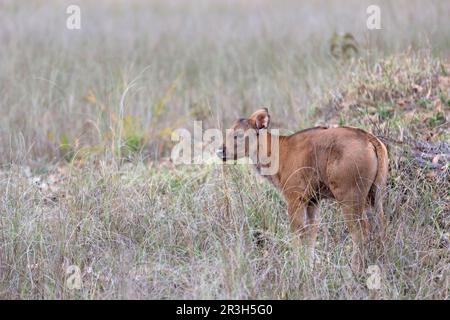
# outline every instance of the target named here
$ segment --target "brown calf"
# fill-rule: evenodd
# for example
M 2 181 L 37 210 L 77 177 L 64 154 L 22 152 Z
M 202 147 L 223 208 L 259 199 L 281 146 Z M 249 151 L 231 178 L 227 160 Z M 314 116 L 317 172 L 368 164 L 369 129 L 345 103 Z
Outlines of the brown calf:
M 248 119 L 238 119 L 227 133 L 223 147 L 216 152 L 223 160 L 250 157 L 259 172 L 262 167 L 270 166 L 275 158 L 278 163 L 278 167 L 275 173 L 266 176 L 281 192 L 287 202 L 289 219 L 293 230 L 310 248 L 310 254 L 313 254 L 318 227 L 317 217 L 319 201 L 324 198 L 335 198 L 341 206 L 345 222 L 351 234 L 353 243 L 352 269 L 360 272 L 364 262 L 362 251 L 372 228 L 378 226 L 380 238 L 384 236 L 384 216 L 382 202 L 383 193 L 386 183 L 388 167 L 388 157 L 386 148 L 382 142 L 371 134 L 361 129 L 350 127 L 338 127 L 332 128 L 316 127 L 300 131 L 288 136 L 273 135 L 268 132 L 270 117 L 266 107 L 254 112 Z M 244 148 L 237 148 L 237 134 L 246 138 Z M 274 139 L 278 139 L 278 153 L 273 151 Z M 247 133 L 255 133 L 257 139 L 252 142 Z M 258 155 L 250 151 L 258 149 Z M 259 145 L 252 148 L 252 143 Z M 266 161 L 269 156 L 272 160 Z

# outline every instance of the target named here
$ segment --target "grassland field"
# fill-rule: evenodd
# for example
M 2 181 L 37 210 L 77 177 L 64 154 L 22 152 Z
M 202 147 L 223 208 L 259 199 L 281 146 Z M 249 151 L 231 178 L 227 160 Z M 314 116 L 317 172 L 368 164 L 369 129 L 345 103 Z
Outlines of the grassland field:
M 66 25 L 68 1 L 0 1 L 0 298 L 9 299 L 340 299 L 449 299 L 450 295 L 450 21 L 450 1 L 375 1 L 381 9 L 381 30 L 368 30 L 366 8 L 374 1 L 238 1 L 76 1 L 81 9 L 81 30 L 68 30 Z M 235 119 L 246 116 L 259 106 L 267 106 L 272 116 L 271 126 L 287 134 L 316 125 L 354 125 L 374 133 L 387 144 L 390 158 L 390 175 L 384 205 L 388 221 L 386 244 L 368 261 L 380 269 L 381 287 L 375 291 L 368 288 L 367 280 L 372 274 L 354 275 L 349 268 L 351 241 L 336 203 L 322 202 L 317 252 L 318 262 L 310 271 L 300 249 L 293 246 L 283 197 L 267 182 L 256 177 L 248 166 L 215 162 L 196 165 L 175 165 L 170 159 L 172 132 L 178 128 L 192 129 L 194 121 L 202 121 L 203 128 L 226 128 Z M 73 286 L 73 273 L 79 275 L 79 285 Z

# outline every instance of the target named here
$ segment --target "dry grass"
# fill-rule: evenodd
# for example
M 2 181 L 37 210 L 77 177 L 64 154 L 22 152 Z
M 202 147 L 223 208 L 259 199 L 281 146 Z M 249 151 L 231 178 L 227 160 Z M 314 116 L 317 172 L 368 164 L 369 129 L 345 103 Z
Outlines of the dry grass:
M 0 298 L 101 298 L 189 298 L 362 299 L 383 298 L 406 299 L 448 299 L 450 286 L 450 190 L 448 158 L 443 155 L 449 151 L 450 69 L 445 63 L 450 51 L 449 2 L 381 1 L 383 31 L 368 31 L 365 26 L 365 2 L 349 1 L 302 3 L 287 1 L 275 5 L 270 2 L 150 2 L 82 2 L 82 31 L 65 30 L 65 3 L 37 1 L 21 4 L 12 0 L 1 2 L 0 101 Z M 171 147 L 170 133 L 175 127 L 190 127 L 193 120 L 203 120 L 206 127 L 227 125 L 234 118 L 245 115 L 261 104 L 270 106 L 274 126 L 290 131 L 320 123 L 344 123 L 366 128 L 387 139 L 391 160 L 389 188 L 385 203 L 389 235 L 384 248 L 377 248 L 368 261 L 382 268 L 382 288 L 375 291 L 367 290 L 366 275 L 354 276 L 348 268 L 350 240 L 334 203 L 323 203 L 318 249 L 319 262 L 313 271 L 307 269 L 301 250 L 292 246 L 283 199 L 268 183 L 259 181 L 246 166 L 216 164 L 174 167 L 166 158 Z M 334 32 L 351 32 L 358 42 L 359 56 L 349 60 L 333 59 L 328 48 Z M 75 290 L 68 289 L 66 270 L 71 264 L 81 268 L 83 288 Z

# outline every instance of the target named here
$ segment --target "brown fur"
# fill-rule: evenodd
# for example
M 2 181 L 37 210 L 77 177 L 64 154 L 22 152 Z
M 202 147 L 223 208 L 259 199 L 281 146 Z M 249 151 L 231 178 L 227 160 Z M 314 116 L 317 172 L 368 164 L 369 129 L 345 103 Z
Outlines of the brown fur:
M 286 200 L 291 227 L 308 246 L 313 251 L 318 228 L 317 217 L 319 200 L 326 198 L 332 198 L 337 200 L 341 207 L 346 225 L 351 233 L 354 246 L 352 264 L 353 270 L 359 270 L 363 267 L 362 251 L 372 227 L 377 227 L 377 232 L 382 238 L 384 234 L 384 216 L 382 203 L 384 190 L 386 184 L 388 165 L 388 157 L 386 148 L 382 142 L 371 134 L 361 129 L 350 127 L 338 127 L 334 128 L 316 127 L 301 131 L 289 136 L 279 136 L 279 168 L 277 173 L 267 177 L 280 191 Z M 236 130 L 263 130 L 267 128 L 270 121 L 268 110 L 264 108 L 257 111 L 246 121 L 237 121 L 232 128 Z M 223 156 L 226 160 L 227 150 L 232 149 L 233 138 L 227 135 L 223 150 Z M 270 155 L 273 136 L 267 132 L 266 151 Z M 251 156 L 246 145 L 246 156 Z

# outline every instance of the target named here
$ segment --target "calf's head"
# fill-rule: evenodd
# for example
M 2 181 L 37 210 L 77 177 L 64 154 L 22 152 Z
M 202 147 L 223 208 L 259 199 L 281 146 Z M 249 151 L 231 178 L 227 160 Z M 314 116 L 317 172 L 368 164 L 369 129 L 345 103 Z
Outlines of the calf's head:
M 255 112 L 248 118 L 244 118 L 236 120 L 229 130 L 227 129 L 223 146 L 217 150 L 217 156 L 224 161 L 229 160 L 236 160 L 244 157 L 248 157 L 257 150 L 258 139 L 256 138 L 260 130 L 269 128 L 270 118 L 267 108 L 261 108 Z

